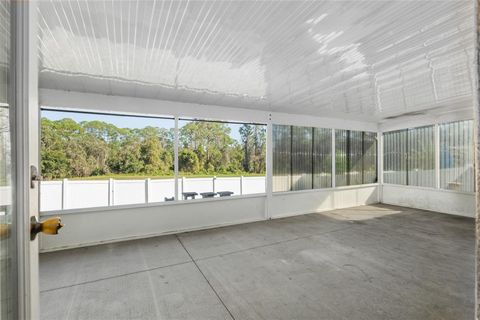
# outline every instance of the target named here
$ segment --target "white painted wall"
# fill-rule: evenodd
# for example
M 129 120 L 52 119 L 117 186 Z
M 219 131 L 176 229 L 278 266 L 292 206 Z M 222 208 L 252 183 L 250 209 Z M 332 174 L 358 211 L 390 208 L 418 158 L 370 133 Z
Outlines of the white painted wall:
M 378 184 L 342 187 L 331 189 L 325 189 L 291 192 L 274 193 L 272 199 L 269 209 L 273 218 L 277 218 L 296 215 L 305 214 L 343 208 L 378 203 Z
M 173 203 L 154 204 L 137 206 L 122 206 L 99 209 L 91 209 L 75 210 L 75 212 L 63 212 L 55 216 L 60 216 L 65 226 L 58 235 L 54 236 L 41 235 L 40 240 L 40 247 L 42 251 L 46 251 L 77 247 L 159 235 L 191 230 L 256 221 L 264 219 L 265 199 L 264 195 L 258 196 L 248 196 L 212 199 L 203 199 Z
M 475 194 L 448 190 L 425 188 L 410 186 L 384 184 L 382 187 L 382 202 L 388 204 L 396 205 L 433 211 L 469 217 L 475 217 Z

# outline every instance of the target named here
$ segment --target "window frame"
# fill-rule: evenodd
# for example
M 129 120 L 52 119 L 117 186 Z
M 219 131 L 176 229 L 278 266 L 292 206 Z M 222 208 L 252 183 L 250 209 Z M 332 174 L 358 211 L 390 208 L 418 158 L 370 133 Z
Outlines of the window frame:
M 475 120 L 466 118 L 468 119 L 446 121 L 438 122 L 431 124 L 422 125 L 415 127 L 393 130 L 382 132 L 382 163 L 382 184 L 403 187 L 408 187 L 429 190 L 434 190 L 444 192 L 449 192 L 467 194 L 475 194 L 476 184 L 476 178 L 474 173 L 473 176 L 473 191 L 458 190 L 446 189 L 441 186 L 441 139 L 441 126 L 445 126 L 451 124 L 471 121 Z M 409 177 L 409 163 L 410 155 L 408 143 L 409 137 L 409 131 L 421 128 L 425 128 L 427 127 L 431 127 L 433 132 L 433 140 L 431 144 L 433 148 L 433 152 L 431 152 L 433 157 L 434 182 L 431 186 L 411 185 Z M 399 133 L 401 132 L 405 133 L 405 146 L 401 150 L 405 149 L 405 183 L 399 183 L 385 182 L 386 173 L 385 168 L 386 161 L 385 160 L 387 155 L 385 145 L 386 147 L 387 135 L 394 133 Z M 475 154 L 472 159 L 473 165 L 473 172 L 475 172 Z M 472 125 L 470 130 L 474 130 L 473 125 Z M 470 133 L 474 138 L 474 132 Z M 470 148 L 476 148 L 473 144 Z
M 265 156 L 265 191 L 261 193 L 249 194 L 234 194 L 228 197 L 200 198 L 196 198 L 194 202 L 181 199 L 179 182 L 182 178 L 178 170 L 179 166 L 178 162 L 179 138 L 180 138 L 178 124 L 179 121 L 195 121 L 210 122 L 228 124 L 244 124 L 264 126 L 266 138 L 265 144 L 267 145 L 268 141 L 268 123 L 240 121 L 220 120 L 214 119 L 167 115 L 157 115 L 138 113 L 119 112 L 117 111 L 107 112 L 99 110 L 86 110 L 77 108 L 40 106 L 40 111 L 64 112 L 84 114 L 143 118 L 167 120 L 174 120 L 174 126 L 173 146 L 174 156 L 174 168 L 173 177 L 175 185 L 174 194 L 174 201 L 162 201 L 101 206 L 47 210 L 40 212 L 41 216 L 47 216 L 54 215 L 59 213 L 63 214 L 96 212 L 101 211 L 121 209 L 150 207 L 197 203 L 203 202 L 214 201 L 236 200 L 246 198 L 250 198 L 265 197 L 267 193 L 268 175 L 267 171 L 269 158 L 267 154 L 268 149 L 265 145 L 266 158 Z M 41 137 L 41 130 L 39 133 L 39 140 Z

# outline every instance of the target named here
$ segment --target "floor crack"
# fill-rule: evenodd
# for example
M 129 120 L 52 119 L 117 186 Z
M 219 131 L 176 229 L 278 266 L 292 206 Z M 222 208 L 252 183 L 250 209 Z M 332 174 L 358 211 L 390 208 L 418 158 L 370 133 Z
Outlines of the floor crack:
M 226 305 L 225 303 L 220 296 L 208 279 L 197 263 L 197 261 L 192 257 L 190 253 L 185 246 L 178 235 L 174 235 L 180 243 L 183 248 L 189 256 L 191 260 L 203 277 L 212 290 L 219 300 L 232 319 L 235 320 L 235 318 L 232 313 Z

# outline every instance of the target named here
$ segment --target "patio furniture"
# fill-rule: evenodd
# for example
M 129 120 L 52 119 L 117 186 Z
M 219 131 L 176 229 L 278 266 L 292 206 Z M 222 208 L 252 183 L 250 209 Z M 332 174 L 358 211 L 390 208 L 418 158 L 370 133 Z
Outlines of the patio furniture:
M 196 198 L 194 197 L 198 195 L 198 193 L 196 192 L 183 192 L 182 195 L 183 193 L 184 200 L 188 200 L 189 198 L 194 199 Z
M 216 197 L 214 196 L 218 194 L 214 192 L 204 192 L 199 194 L 203 197 L 201 198 L 211 198 Z
M 174 201 L 175 199 L 175 197 L 172 197 L 168 198 L 170 197 L 165 197 L 164 200 L 167 201 Z
M 235 192 L 227 191 L 221 191 L 217 192 L 220 197 L 224 197 L 233 195 L 234 193 Z

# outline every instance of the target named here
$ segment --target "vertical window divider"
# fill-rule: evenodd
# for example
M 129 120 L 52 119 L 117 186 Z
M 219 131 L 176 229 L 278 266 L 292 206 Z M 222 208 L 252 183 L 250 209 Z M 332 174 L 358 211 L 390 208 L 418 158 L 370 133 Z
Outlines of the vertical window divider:
M 365 133 L 366 132 L 362 131 L 362 143 L 361 147 L 362 157 L 362 164 L 361 168 L 362 168 L 361 176 L 362 180 L 361 180 L 363 185 L 365 182 L 364 176 L 365 166 Z
M 267 123 L 266 146 L 266 190 L 265 213 L 265 219 L 271 219 L 270 204 L 272 199 L 273 185 L 273 127 L 271 119 L 271 113 L 269 115 Z
M 290 126 L 290 187 L 290 191 L 293 191 L 293 126 Z
M 351 131 L 347 129 L 346 150 L 346 185 L 349 186 L 351 181 L 351 160 L 351 142 L 350 144 Z
M 405 151 L 406 149 L 405 156 L 405 166 L 406 182 L 407 187 L 409 184 L 409 158 L 410 153 L 409 146 L 409 137 L 410 129 L 406 129 L 405 142 Z
M 331 147 L 331 165 L 332 167 L 331 172 L 332 170 L 331 179 L 331 184 L 332 188 L 336 188 L 336 159 L 335 140 L 335 129 L 332 128 L 331 131 L 331 136 L 332 134 L 331 140 L 332 138 Z
M 440 130 L 438 122 L 434 127 L 434 148 L 435 160 L 434 158 L 435 166 L 435 185 L 436 189 L 440 189 Z
M 311 159 L 312 163 L 311 178 L 311 189 L 315 189 L 314 186 L 314 181 L 315 173 L 314 175 L 315 169 L 315 159 L 314 155 L 315 133 L 315 129 L 313 126 L 311 129 L 312 138 L 312 142 L 311 151 L 312 152 Z
M 177 202 L 179 199 L 179 185 L 178 181 L 179 175 L 179 126 L 178 128 L 179 117 L 175 115 L 174 121 L 175 119 L 174 136 L 174 176 L 175 194 L 175 198 L 174 198 Z
M 384 155 L 383 144 L 384 137 L 383 132 L 377 132 L 377 141 L 376 145 L 377 151 L 377 179 L 378 187 L 379 185 L 377 196 L 378 194 L 378 201 L 379 203 L 383 202 L 383 167 L 384 163 L 383 158 Z

